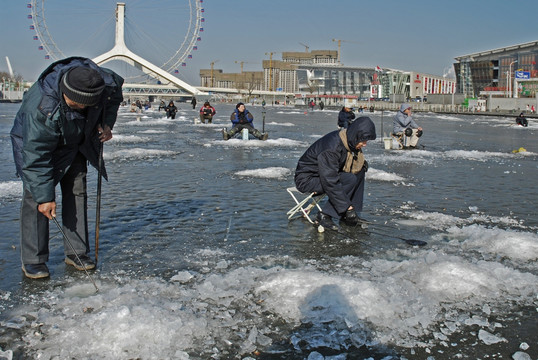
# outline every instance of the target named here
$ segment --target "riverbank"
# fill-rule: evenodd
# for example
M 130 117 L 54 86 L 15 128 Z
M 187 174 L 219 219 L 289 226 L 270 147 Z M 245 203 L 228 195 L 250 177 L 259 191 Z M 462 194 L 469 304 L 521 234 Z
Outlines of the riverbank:
M 415 113 L 424 113 L 429 112 L 438 114 L 457 115 L 469 115 L 488 116 L 514 118 L 515 119 L 521 112 L 525 112 L 525 117 L 529 120 L 538 120 L 538 114 L 526 114 L 526 111 L 522 110 L 498 111 L 473 111 L 460 105 L 427 104 L 415 103 L 410 103 Z M 395 104 L 383 102 L 374 102 L 369 104 L 359 104 L 359 107 L 363 105 L 363 114 L 367 114 L 378 111 L 398 111 L 401 104 Z M 324 110 L 339 110 L 343 107 L 340 105 L 338 106 L 325 106 Z M 311 111 L 309 107 L 305 105 L 295 105 L 295 108 L 304 110 Z M 315 110 L 320 110 L 316 105 Z M 358 114 L 357 109 L 355 114 Z

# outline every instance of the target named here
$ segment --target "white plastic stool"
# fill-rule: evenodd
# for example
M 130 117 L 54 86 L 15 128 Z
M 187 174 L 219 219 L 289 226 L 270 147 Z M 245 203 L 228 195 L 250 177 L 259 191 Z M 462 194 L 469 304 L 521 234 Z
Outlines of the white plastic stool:
M 306 194 L 298 191 L 296 187 L 288 187 L 287 191 L 295 201 L 296 205 L 290 209 L 287 213 L 289 220 L 293 219 L 297 213 L 301 212 L 302 216 L 306 218 L 310 223 L 314 224 L 314 221 L 310 218 L 309 214 L 314 207 L 317 207 L 320 212 L 321 208 L 318 203 L 327 195 L 323 194 L 318 194 L 314 193 Z

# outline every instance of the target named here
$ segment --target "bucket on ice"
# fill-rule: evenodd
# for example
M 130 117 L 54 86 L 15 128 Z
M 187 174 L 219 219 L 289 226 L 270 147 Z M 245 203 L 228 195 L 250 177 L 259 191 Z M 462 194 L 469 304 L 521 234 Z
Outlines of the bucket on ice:
M 249 140 L 249 134 L 248 129 L 244 128 L 242 130 L 242 139 L 245 140 Z
M 384 149 L 387 150 L 391 149 L 392 147 L 392 138 L 389 138 L 385 137 L 384 139 L 383 137 L 384 145 Z

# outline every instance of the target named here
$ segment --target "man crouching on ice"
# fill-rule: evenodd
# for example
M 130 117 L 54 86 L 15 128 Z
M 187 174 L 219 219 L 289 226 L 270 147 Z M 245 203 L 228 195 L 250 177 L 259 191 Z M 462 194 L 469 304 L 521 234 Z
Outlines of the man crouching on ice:
M 338 130 L 327 134 L 312 144 L 299 159 L 295 174 L 296 189 L 304 193 L 314 192 L 320 194 L 324 193 L 328 196 L 328 200 L 316 217 L 316 223 L 326 228 L 334 230 L 338 229 L 332 218 L 339 218 L 347 225 L 354 226 L 362 222 L 359 215 L 363 207 L 363 201 L 365 174 L 368 169 L 368 164 L 362 152 L 362 148 L 366 145 L 368 140 L 376 140 L 375 125 L 369 117 L 359 117 L 345 129 Z

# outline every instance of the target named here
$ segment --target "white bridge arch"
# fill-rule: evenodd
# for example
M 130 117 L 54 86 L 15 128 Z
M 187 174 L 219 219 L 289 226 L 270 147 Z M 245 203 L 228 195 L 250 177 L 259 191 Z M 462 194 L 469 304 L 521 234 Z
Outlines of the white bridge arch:
M 116 12 L 115 46 L 107 52 L 94 58 L 93 61 L 99 65 L 100 65 L 112 60 L 121 60 L 164 83 L 172 84 L 183 89 L 193 95 L 209 95 L 206 93 L 201 91 L 176 77 L 157 66 L 137 55 L 127 48 L 124 39 L 124 29 L 125 3 L 117 3 Z

